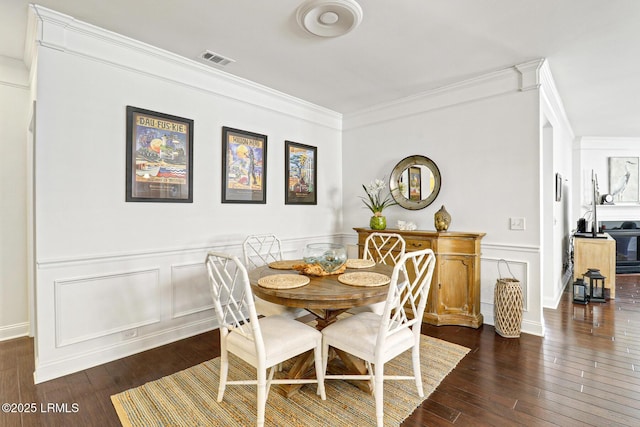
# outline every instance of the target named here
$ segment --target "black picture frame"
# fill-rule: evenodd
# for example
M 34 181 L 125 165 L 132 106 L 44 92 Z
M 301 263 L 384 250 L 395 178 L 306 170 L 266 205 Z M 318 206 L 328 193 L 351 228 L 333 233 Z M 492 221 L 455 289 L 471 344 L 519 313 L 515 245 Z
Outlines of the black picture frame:
M 312 146 L 290 141 L 285 141 L 285 205 L 317 205 L 317 147 Z
M 267 135 L 226 127 L 222 127 L 222 203 L 243 203 L 266 204 L 267 172 Z
M 412 166 L 408 168 L 409 172 L 408 174 L 409 178 L 408 180 L 409 186 L 408 190 L 409 200 L 414 201 L 419 201 L 423 198 L 421 196 L 422 176 L 422 171 L 420 167 L 416 166 Z
M 556 172 L 555 177 L 555 201 L 559 202 L 562 201 L 562 195 L 563 179 L 561 174 Z
M 193 120 L 185 118 L 131 106 L 126 106 L 126 202 L 154 202 L 193 203 Z

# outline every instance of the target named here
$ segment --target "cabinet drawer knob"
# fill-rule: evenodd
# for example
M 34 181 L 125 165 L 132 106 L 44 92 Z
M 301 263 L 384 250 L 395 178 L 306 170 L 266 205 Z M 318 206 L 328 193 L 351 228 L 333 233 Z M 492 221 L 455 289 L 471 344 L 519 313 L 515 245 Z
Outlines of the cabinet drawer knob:
M 422 243 L 419 242 L 411 244 L 415 247 L 421 247 L 422 245 Z

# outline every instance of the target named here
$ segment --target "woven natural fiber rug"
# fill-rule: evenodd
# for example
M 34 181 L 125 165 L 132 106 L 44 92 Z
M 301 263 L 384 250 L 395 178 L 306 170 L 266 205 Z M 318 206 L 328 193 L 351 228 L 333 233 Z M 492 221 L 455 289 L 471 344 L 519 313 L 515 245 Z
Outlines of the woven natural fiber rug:
M 111 399 L 123 426 L 170 426 L 174 427 L 213 426 L 233 426 L 244 427 L 256 424 L 256 387 L 248 385 L 228 385 L 222 403 L 216 401 L 219 378 L 219 357 L 185 370 L 112 396 Z M 299 392 L 290 398 L 285 398 L 280 392 L 280 385 L 273 385 L 267 400 L 264 426 L 319 426 L 360 426 L 375 425 L 375 404 L 373 396 L 342 380 L 326 380 L 327 401 L 323 401 L 316 394 L 316 384 L 305 384 Z M 397 426 L 419 406 L 470 350 L 464 347 L 434 338 L 422 335 L 421 340 L 422 375 L 425 397 L 419 398 L 413 381 L 384 381 L 384 406 L 385 426 Z M 230 353 L 229 379 L 255 379 L 255 369 Z M 411 375 L 410 350 L 385 365 L 385 375 Z

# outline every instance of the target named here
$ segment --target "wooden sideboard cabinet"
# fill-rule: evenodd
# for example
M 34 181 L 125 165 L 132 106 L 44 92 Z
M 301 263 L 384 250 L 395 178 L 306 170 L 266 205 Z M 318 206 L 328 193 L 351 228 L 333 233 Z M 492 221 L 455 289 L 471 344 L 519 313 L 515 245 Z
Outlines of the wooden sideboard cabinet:
M 457 325 L 478 328 L 483 324 L 483 316 L 480 311 L 480 242 L 486 233 L 460 232 L 442 232 L 417 230 L 411 231 L 387 229 L 382 233 L 398 233 L 406 240 L 406 251 L 413 251 L 429 248 L 433 250 L 436 256 L 436 264 L 430 290 L 429 298 L 423 319 L 427 323 L 435 325 Z M 353 228 L 358 234 L 358 256 L 363 257 L 364 244 L 368 235 L 377 231 L 367 228 Z
M 606 238 L 592 238 L 574 237 L 574 280 L 582 278 L 589 268 L 597 268 L 605 278 L 605 288 L 609 290 L 610 298 L 615 299 L 616 271 L 616 242 L 610 235 L 606 234 Z

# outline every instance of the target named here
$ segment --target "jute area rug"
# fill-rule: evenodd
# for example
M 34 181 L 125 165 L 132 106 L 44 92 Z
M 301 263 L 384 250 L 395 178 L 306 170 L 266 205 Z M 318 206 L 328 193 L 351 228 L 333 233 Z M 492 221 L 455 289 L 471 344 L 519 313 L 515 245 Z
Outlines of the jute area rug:
M 227 386 L 223 402 L 217 403 L 216 398 L 219 381 L 219 357 L 185 370 L 112 396 L 111 400 L 124 427 L 170 426 L 174 427 L 213 426 L 232 426 L 245 427 L 256 424 L 256 387 L 247 385 Z M 339 426 L 360 426 L 375 425 L 375 404 L 373 396 L 342 380 L 326 380 L 327 401 L 322 401 L 316 394 L 316 384 L 305 384 L 299 392 L 290 398 L 282 396 L 279 384 L 272 386 L 267 401 L 264 426 L 310 426 L 314 427 Z M 434 338 L 421 335 L 421 364 L 425 398 L 419 398 L 413 381 L 384 381 L 384 408 L 385 426 L 397 426 L 417 408 L 470 350 L 464 347 Z M 410 350 L 385 365 L 385 375 L 412 375 Z M 234 356 L 230 355 L 229 379 L 255 379 L 255 369 Z M 282 373 L 286 375 L 286 364 Z

